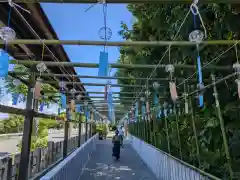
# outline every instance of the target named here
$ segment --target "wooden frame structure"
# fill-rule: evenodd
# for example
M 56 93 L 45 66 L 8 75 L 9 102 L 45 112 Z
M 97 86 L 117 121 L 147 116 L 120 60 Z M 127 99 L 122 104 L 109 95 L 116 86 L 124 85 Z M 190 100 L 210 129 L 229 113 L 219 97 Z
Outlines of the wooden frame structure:
M 4 106 L 0 106 L 1 112 L 20 114 L 25 116 L 21 158 L 18 180 L 28 179 L 28 167 L 33 119 L 35 116 L 42 117 L 54 117 L 36 112 L 37 105 L 37 101 L 33 102 L 33 89 L 37 75 L 35 65 L 41 61 L 35 61 L 40 58 L 42 47 L 32 45 L 42 45 L 43 41 L 47 45 L 51 45 L 50 50 L 53 51 L 56 56 L 54 59 L 50 54 L 45 54 L 43 60 L 50 71 L 50 73 L 42 75 L 44 79 L 45 83 L 52 84 L 59 90 L 59 86 L 60 76 L 67 83 L 67 89 L 76 88 L 78 94 L 82 95 L 81 99 L 88 102 L 101 112 L 105 111 L 95 104 L 98 102 L 103 103 L 107 101 L 94 100 L 91 98 L 100 98 L 88 96 L 90 92 L 86 92 L 84 86 L 90 85 L 95 86 L 105 86 L 105 84 L 89 83 L 82 83 L 79 78 L 112 79 L 118 79 L 113 77 L 103 77 L 85 76 L 77 75 L 73 67 L 84 67 L 97 68 L 98 64 L 84 63 L 71 63 L 61 45 L 65 44 L 72 45 L 94 45 L 101 46 L 106 45 L 106 42 L 102 41 L 59 40 L 46 16 L 40 6 L 39 2 L 48 3 L 52 2 L 57 3 L 97 3 L 93 0 L 13 0 L 13 2 L 20 3 L 23 7 L 31 10 L 32 15 L 29 21 L 31 26 L 35 29 L 42 39 L 47 39 L 42 41 L 34 39 L 36 36 L 21 19 L 15 11 L 11 20 L 11 26 L 17 33 L 18 39 L 8 43 L 8 53 L 16 59 L 10 63 L 26 65 L 25 66 L 31 69 L 31 78 L 30 83 L 20 77 L 27 74 L 11 72 L 8 74 L 15 78 L 19 78 L 24 83 L 28 86 L 28 93 L 26 109 L 22 110 L 15 108 L 11 108 Z M 108 42 L 107 46 L 194 46 L 197 44 L 186 41 L 152 41 L 140 41 L 138 42 Z M 124 65 L 115 63 L 110 65 L 113 68 L 125 68 L 132 69 L 136 68 L 140 69 L 145 68 L 153 69 L 156 65 Z M 7 24 L 8 3 L 0 3 L 0 17 L 3 24 Z M 148 3 L 185 3 L 190 4 L 193 0 L 149 0 Z M 226 40 L 228 41 L 217 40 L 219 41 L 204 41 L 200 44 L 207 45 L 214 45 L 218 44 L 225 45 L 234 44 L 238 41 Z M 107 3 L 145 3 L 147 0 L 106 0 Z M 225 3 L 240 4 L 240 0 L 202 0 L 201 3 L 214 3 L 212 2 Z M 65 122 L 65 132 L 64 141 L 63 156 L 67 157 L 68 122 Z M 209 66 L 208 69 L 216 69 L 228 72 L 232 71 L 232 67 Z M 112 87 L 129 87 L 140 88 L 144 85 L 125 85 L 118 86 L 114 84 Z M 195 66 L 177 64 L 175 67 L 180 68 L 193 69 Z M 154 78 L 157 80 L 164 81 L 168 81 L 168 78 Z M 135 94 L 132 92 L 123 93 L 113 93 L 116 94 Z M 0 48 L 3 48 L 4 41 L 0 41 Z M 124 101 L 129 102 L 129 107 L 131 107 L 132 101 L 124 100 Z M 138 80 L 144 80 L 147 78 L 138 78 Z M 121 101 L 117 100 L 113 103 L 118 103 Z M 57 57 L 60 62 L 55 62 Z M 21 54 L 27 54 L 27 57 Z M 158 68 L 164 68 L 164 65 Z M 96 92 L 97 95 L 102 93 Z

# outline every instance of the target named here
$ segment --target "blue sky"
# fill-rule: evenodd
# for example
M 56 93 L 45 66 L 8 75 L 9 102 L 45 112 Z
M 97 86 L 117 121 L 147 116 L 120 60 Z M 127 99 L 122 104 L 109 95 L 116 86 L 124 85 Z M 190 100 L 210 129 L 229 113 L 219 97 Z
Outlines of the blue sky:
M 101 4 L 96 5 L 87 12 L 84 11 L 91 5 L 87 4 L 54 4 L 48 3 L 46 4 L 41 4 L 41 5 L 58 36 L 62 40 L 101 40 L 98 32 L 100 28 L 104 26 L 103 21 L 103 8 Z M 107 10 L 107 25 L 112 31 L 112 37 L 109 41 L 122 41 L 121 37 L 117 34 L 120 29 L 120 22 L 122 21 L 130 27 L 133 19 L 131 13 L 127 11 L 126 5 L 120 4 L 109 4 Z M 99 63 L 99 55 L 103 48 L 102 46 L 72 46 L 68 45 L 63 47 L 72 62 L 76 62 Z M 81 75 L 98 76 L 98 69 L 94 68 L 75 68 L 76 72 Z M 108 47 L 109 58 L 109 62 L 112 63 L 116 62 L 119 56 L 119 47 Z M 82 82 L 87 83 L 105 83 L 107 80 L 95 79 L 81 79 Z M 86 86 L 86 91 L 104 91 L 104 87 L 100 87 Z M 9 95 L 4 97 L 2 101 L 6 102 L 5 105 L 11 105 L 11 96 Z M 56 106 L 52 105 L 49 112 L 56 111 Z M 114 68 L 111 72 L 111 77 L 116 72 Z M 26 104 L 21 104 L 17 106 L 24 108 Z M 119 88 L 113 88 L 112 91 L 119 91 Z M 99 94 L 89 94 L 95 96 L 99 96 Z M 113 84 L 117 83 L 114 79 L 112 82 Z M 0 86 L 4 85 L 0 81 Z M 45 113 L 48 108 L 45 108 Z
M 87 12 L 84 11 L 91 5 L 87 4 L 43 4 L 42 6 L 49 19 L 59 38 L 63 40 L 101 40 L 98 32 L 100 28 L 104 26 L 103 17 L 103 6 L 100 4 L 96 5 Z M 123 21 L 129 25 L 131 24 L 132 16 L 128 11 L 126 5 L 121 4 L 117 5 L 108 5 L 107 12 L 107 25 L 112 31 L 112 37 L 109 41 L 120 41 L 122 40 L 118 33 L 120 29 L 120 22 Z M 69 46 L 64 46 L 64 48 L 69 57 L 72 62 L 76 62 L 99 63 L 99 53 L 103 50 L 103 46 L 85 46 L 67 45 Z M 74 68 L 78 74 L 85 75 L 98 76 L 98 69 L 94 68 Z M 108 47 L 109 59 L 109 63 L 115 63 L 119 56 L 119 47 Z M 87 83 L 105 83 L 107 80 L 95 79 L 81 79 L 82 82 Z M 104 87 L 98 87 L 86 86 L 86 91 L 103 91 Z M 113 91 L 119 91 L 119 88 L 114 88 Z M 115 69 L 113 69 L 111 75 L 115 74 Z M 116 83 L 116 81 L 112 81 L 112 83 Z

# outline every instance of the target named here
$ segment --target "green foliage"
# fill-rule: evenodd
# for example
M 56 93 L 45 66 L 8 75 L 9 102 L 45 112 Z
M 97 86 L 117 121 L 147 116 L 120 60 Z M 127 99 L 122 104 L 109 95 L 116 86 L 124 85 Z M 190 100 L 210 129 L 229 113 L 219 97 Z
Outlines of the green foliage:
M 200 164 L 198 164 L 194 133 L 193 130 L 191 116 L 182 115 L 179 120 L 179 126 L 183 156 L 183 160 L 217 176 L 223 178 L 229 177 L 221 132 L 213 95 L 213 90 L 209 88 L 204 92 L 205 109 L 197 112 L 194 116 L 196 122 L 200 153 Z M 147 41 L 172 40 L 189 9 L 189 5 L 183 4 L 131 4 L 127 7 L 136 19 L 131 28 L 122 22 L 119 34 L 125 39 L 129 41 Z M 240 125 L 239 121 L 240 115 L 240 109 L 236 86 L 233 78 L 217 85 L 218 94 L 226 130 L 228 143 L 229 148 L 232 160 L 232 167 L 234 172 L 239 172 L 240 158 L 239 150 L 240 146 Z M 238 5 L 222 4 L 202 4 L 199 8 L 202 17 L 207 30 L 208 36 L 207 40 L 236 40 L 240 39 L 240 21 L 236 20 L 240 18 L 240 9 Z M 176 64 L 196 65 L 196 59 L 197 53 L 195 47 L 179 46 L 181 47 L 171 47 L 171 56 L 169 59 L 168 54 L 162 60 L 162 57 L 167 47 L 160 46 L 150 47 L 136 46 L 138 47 L 122 47 L 120 50 L 121 55 L 117 62 L 124 64 L 158 64 L 160 59 L 162 64 Z M 120 77 L 128 76 L 131 79 L 119 79 L 117 84 L 137 84 L 145 85 L 147 81 L 135 80 L 139 77 L 148 78 L 152 72 L 148 69 L 124 69 L 122 68 L 117 70 L 115 76 Z M 208 46 L 200 45 L 199 47 L 202 64 L 207 64 L 224 51 L 230 47 L 225 45 Z M 169 117 L 168 121 L 171 150 L 171 154 L 180 158 L 179 153 L 178 135 L 176 129 L 176 121 L 175 117 Z M 164 120 L 160 120 L 157 124 L 156 135 L 157 146 L 167 152 L 167 141 Z M 219 58 L 212 62 L 212 64 L 222 66 L 232 66 L 236 61 L 236 56 L 234 47 Z M 188 35 L 193 29 L 193 16 L 190 14 L 175 40 L 188 40 Z M 192 70 L 188 69 L 175 69 L 174 78 L 176 77 L 176 84 L 180 84 L 184 78 L 191 76 L 197 69 Z M 215 73 L 217 77 L 223 77 L 233 72 L 231 71 L 212 71 L 204 69 L 203 76 L 205 85 L 212 83 L 209 78 L 211 73 Z M 159 95 L 165 99 L 159 99 L 160 104 L 169 100 L 169 90 L 167 80 L 159 82 L 162 87 L 159 91 Z M 157 69 L 152 78 L 168 78 L 169 74 L 163 69 Z M 120 92 L 135 92 L 140 91 L 140 89 L 123 87 Z M 182 96 L 184 92 L 183 85 L 178 87 L 178 95 Z M 196 89 L 196 81 L 188 81 L 187 85 L 192 86 Z M 143 133 L 139 134 L 147 141 L 153 143 L 149 137 L 143 137 Z M 120 100 L 123 96 L 133 97 L 132 95 L 120 94 Z M 193 107 L 197 110 L 197 103 L 193 103 Z M 149 80 L 150 91 L 153 82 Z M 192 80 L 196 80 L 197 76 L 193 76 Z M 147 125 L 140 123 L 142 128 Z M 132 129 L 136 131 L 136 127 Z
M 8 93 L 14 93 L 23 94 L 26 98 L 28 90 L 28 89 L 26 85 L 21 83 L 19 86 L 14 85 L 13 82 L 14 78 L 8 76 L 8 80 L 7 78 L 5 88 L 7 89 Z M 58 95 L 57 90 L 55 88 L 48 84 L 42 84 L 42 86 L 41 87 L 43 92 L 48 91 L 48 92 L 52 92 L 54 97 L 55 96 Z M 17 65 L 19 64 L 15 65 L 13 71 L 16 72 L 25 72 L 30 73 L 29 70 L 29 69 L 22 65 Z M 50 98 L 43 98 L 39 100 L 40 103 L 44 102 L 48 104 L 49 105 L 51 103 L 56 103 L 57 101 L 56 99 Z M 20 78 L 27 80 L 25 81 L 29 81 L 29 75 L 26 75 L 21 77 Z
M 19 133 L 23 131 L 23 124 L 24 120 L 23 116 L 14 115 L 10 115 L 9 118 L 4 120 L 0 121 L 0 134 L 15 133 Z
M 204 110 L 198 112 L 193 116 L 190 114 L 185 115 L 185 114 L 178 116 L 179 133 L 180 139 L 180 143 L 178 137 L 177 124 L 177 120 L 175 115 L 170 116 L 167 118 L 167 122 L 170 146 L 171 154 L 172 155 L 180 159 L 180 147 L 182 154 L 182 158 L 184 161 L 220 178 L 226 179 L 226 177 L 229 177 L 229 173 L 226 158 L 225 150 L 223 144 L 223 138 L 221 134 L 220 124 L 216 112 L 209 108 L 205 108 Z M 154 120 L 149 123 L 146 121 L 138 121 L 138 124 L 134 124 L 130 126 L 130 132 L 142 139 L 162 150 L 168 153 L 168 146 L 167 144 L 168 140 L 166 132 L 165 123 L 164 118 L 156 121 Z M 233 169 L 235 173 L 239 171 L 238 167 L 239 167 L 240 158 L 239 147 L 240 147 L 239 142 L 240 133 L 239 132 L 239 122 L 235 121 L 230 121 L 225 118 L 225 123 L 226 127 L 228 140 L 229 144 L 228 144 L 232 160 L 231 164 Z M 194 134 L 192 116 L 196 126 L 196 130 L 199 149 L 199 157 L 197 153 L 196 139 Z M 226 110 L 223 115 L 225 117 L 230 112 Z M 199 165 L 198 159 L 201 161 Z
M 105 124 L 97 124 L 96 127 L 96 132 L 101 134 L 101 133 L 105 135 L 107 135 L 107 128 Z

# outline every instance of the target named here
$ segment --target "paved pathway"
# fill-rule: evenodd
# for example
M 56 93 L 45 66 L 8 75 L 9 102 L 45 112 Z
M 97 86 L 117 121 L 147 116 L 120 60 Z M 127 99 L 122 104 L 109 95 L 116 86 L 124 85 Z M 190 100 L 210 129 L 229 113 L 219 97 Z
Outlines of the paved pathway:
M 82 176 L 79 178 L 82 180 L 158 180 L 153 174 L 146 166 L 142 161 L 130 144 L 125 144 L 124 149 L 121 149 L 121 156 L 119 161 L 116 161 L 112 156 L 112 145 L 110 140 L 99 141 L 96 151 L 93 154 L 91 158 L 83 172 Z

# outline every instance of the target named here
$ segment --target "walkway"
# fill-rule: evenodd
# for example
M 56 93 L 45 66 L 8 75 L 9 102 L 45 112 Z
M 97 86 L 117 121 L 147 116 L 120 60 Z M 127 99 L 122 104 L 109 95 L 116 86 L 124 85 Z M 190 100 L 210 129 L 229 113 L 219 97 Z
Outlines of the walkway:
M 131 146 L 130 144 L 126 143 L 123 149 L 121 149 L 121 157 L 119 161 L 116 161 L 112 156 L 112 144 L 110 140 L 106 140 L 97 142 L 96 151 L 93 152 L 91 158 L 86 166 L 80 179 L 83 180 L 158 180 L 153 174 L 146 166 L 137 154 L 135 150 Z

